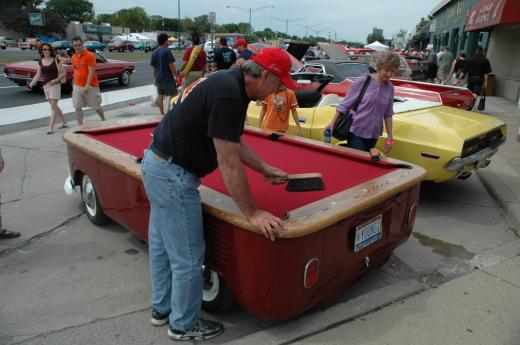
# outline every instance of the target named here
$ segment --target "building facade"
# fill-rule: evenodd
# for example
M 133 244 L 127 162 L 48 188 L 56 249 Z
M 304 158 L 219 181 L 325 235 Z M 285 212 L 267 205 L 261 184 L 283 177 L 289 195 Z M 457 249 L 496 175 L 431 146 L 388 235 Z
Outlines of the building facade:
M 514 101 L 519 101 L 520 91 L 520 0 L 442 0 L 432 11 L 433 19 L 430 24 L 431 37 L 429 42 L 437 52 L 441 47 L 447 46 L 454 55 L 463 50 L 469 58 L 474 55 L 478 46 L 483 47 L 486 51 L 495 77 L 493 94 Z
M 468 57 L 474 55 L 477 47 L 481 46 L 486 50 L 489 44 L 489 31 L 478 31 L 466 32 L 464 28 L 466 17 L 471 9 L 480 1 L 478 0 L 442 0 L 432 11 L 433 18 L 430 24 L 430 43 L 435 51 L 440 51 L 442 47 L 446 46 L 456 57 L 460 51 L 465 51 Z
M 481 32 L 483 30 L 488 31 L 490 36 L 487 52 L 487 57 L 490 61 L 493 72 L 495 76 L 494 94 L 508 99 L 514 101 L 519 101 L 520 91 L 520 0 L 480 0 L 475 6 L 471 8 L 466 18 L 465 29 L 467 33 Z

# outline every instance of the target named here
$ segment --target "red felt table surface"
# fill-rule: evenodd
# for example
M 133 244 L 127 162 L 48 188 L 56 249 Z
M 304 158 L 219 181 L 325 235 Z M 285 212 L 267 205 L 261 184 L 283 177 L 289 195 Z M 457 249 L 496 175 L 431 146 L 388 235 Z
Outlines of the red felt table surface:
M 395 170 L 384 162 L 374 163 L 352 154 L 329 149 L 284 138 L 274 141 L 266 134 L 246 131 L 242 138 L 264 161 L 273 166 L 281 169 L 288 173 L 314 173 L 318 172 L 322 174 L 325 190 L 306 192 L 285 192 L 285 185 L 272 185 L 263 180 L 263 176 L 247 167 L 246 172 L 252 193 L 259 207 L 268 211 L 280 217 L 284 216 L 286 212 L 319 200 L 354 186 L 368 181 Z M 151 134 L 155 126 L 147 125 L 87 132 L 86 135 L 118 149 L 138 157 L 142 157 L 152 138 Z M 229 195 L 223 181 L 219 169 L 203 178 L 202 183 L 206 186 L 225 194 Z

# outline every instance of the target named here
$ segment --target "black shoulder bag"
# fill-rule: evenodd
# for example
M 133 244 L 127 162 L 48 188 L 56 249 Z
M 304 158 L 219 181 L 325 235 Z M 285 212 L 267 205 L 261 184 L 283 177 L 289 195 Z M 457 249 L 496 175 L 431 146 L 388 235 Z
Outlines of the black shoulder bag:
M 482 111 L 486 110 L 485 109 L 486 97 L 486 92 L 485 87 L 482 87 L 481 93 L 480 96 L 481 96 L 477 107 L 477 110 Z
M 371 79 L 369 74 L 365 81 L 361 91 L 352 107 L 348 111 L 346 114 L 341 113 L 334 125 L 333 130 L 332 136 L 339 140 L 346 140 L 350 131 L 350 128 L 353 121 L 352 115 L 352 111 L 356 111 L 362 99 L 369 84 Z

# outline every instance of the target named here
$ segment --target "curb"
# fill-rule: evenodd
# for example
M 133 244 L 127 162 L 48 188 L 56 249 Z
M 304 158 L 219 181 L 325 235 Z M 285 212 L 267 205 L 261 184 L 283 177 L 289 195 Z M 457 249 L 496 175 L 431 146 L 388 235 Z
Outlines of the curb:
M 503 183 L 501 178 L 492 171 L 487 170 L 485 171 L 477 171 L 477 176 L 487 191 L 498 204 L 503 211 L 507 221 L 510 223 L 518 237 L 520 235 L 520 203 L 517 199 L 515 202 L 516 197 L 510 190 L 508 186 Z M 507 198 L 507 196 L 511 196 L 513 200 Z
M 46 116 L 41 118 L 9 124 L 0 126 L 0 135 L 15 133 L 20 131 L 42 127 L 48 125 L 50 117 Z M 149 100 L 149 96 L 144 96 L 105 105 L 101 107 L 105 111 L 109 111 L 128 106 L 130 102 L 131 103 L 141 103 L 145 102 Z M 72 121 L 76 120 L 75 111 L 64 113 L 65 118 Z M 86 117 L 97 113 L 94 110 L 89 108 L 90 109 L 84 110 L 84 116 Z

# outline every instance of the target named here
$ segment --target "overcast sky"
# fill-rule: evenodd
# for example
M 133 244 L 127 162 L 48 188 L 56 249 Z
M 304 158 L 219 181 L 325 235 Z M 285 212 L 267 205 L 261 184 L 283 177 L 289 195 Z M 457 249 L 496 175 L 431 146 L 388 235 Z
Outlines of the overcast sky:
M 188 17 L 194 17 L 216 11 L 217 24 L 249 22 L 249 8 L 252 8 L 252 25 L 255 30 L 260 30 L 268 27 L 276 31 L 286 32 L 286 20 L 301 19 L 289 22 L 289 34 L 304 36 L 306 32 L 304 27 L 298 25 L 309 26 L 308 35 L 315 35 L 318 29 L 320 36 L 328 37 L 330 31 L 333 39 L 335 30 L 338 39 L 364 42 L 374 26 L 383 29 L 385 38 L 390 38 L 402 28 L 406 30 L 412 29 L 419 22 L 421 17 L 426 17 L 441 0 L 287 0 L 283 1 L 261 0 L 180 0 L 181 18 Z M 177 5 L 178 1 L 172 0 L 92 0 L 96 14 L 105 13 L 113 13 L 122 8 L 143 7 L 149 15 L 157 15 L 176 18 L 178 9 Z M 246 8 L 246 11 L 227 7 L 228 5 Z M 271 4 L 274 8 L 257 9 Z M 283 22 L 272 18 L 284 19 Z

